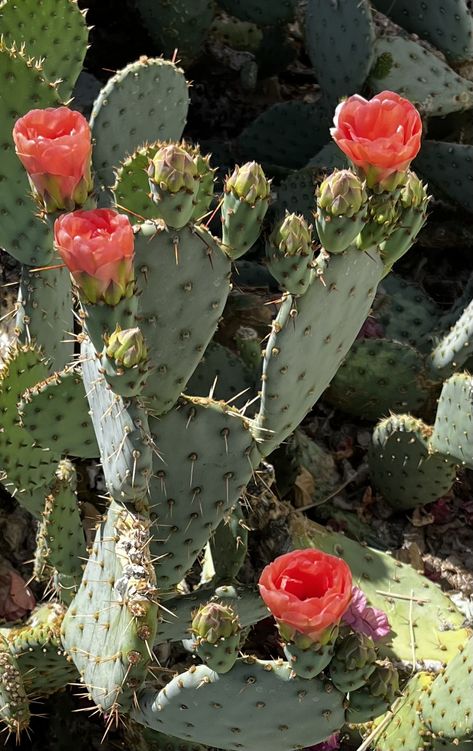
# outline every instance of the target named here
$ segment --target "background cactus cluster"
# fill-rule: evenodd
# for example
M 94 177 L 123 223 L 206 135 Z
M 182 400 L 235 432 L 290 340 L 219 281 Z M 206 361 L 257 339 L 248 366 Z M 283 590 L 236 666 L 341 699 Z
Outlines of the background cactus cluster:
M 155 58 L 143 56 L 115 72 L 96 93 L 88 122 L 79 83 L 90 35 L 85 13 L 75 0 L 5 0 L 0 6 L 0 129 L 3 148 L 0 169 L 0 242 L 3 258 L 14 259 L 20 278 L 14 313 L 14 338 L 0 370 L 0 467 L 7 508 L 17 503 L 35 534 L 33 560 L 26 565 L 30 587 L 12 570 L 1 574 L 0 673 L 0 717 L 8 742 L 28 747 L 42 721 L 51 749 L 71 744 L 74 732 L 95 748 L 94 727 L 110 748 L 289 751 L 298 748 L 391 751 L 469 749 L 473 742 L 471 625 L 455 602 L 435 583 L 388 553 L 319 524 L 281 499 L 293 485 L 294 465 L 323 467 L 322 451 L 298 428 L 320 399 L 375 425 L 367 454 L 371 481 L 394 510 L 416 509 L 448 493 L 459 474 L 473 468 L 470 283 L 451 309 L 443 309 L 419 287 L 391 273 L 421 233 L 436 188 L 470 211 L 471 144 L 421 138 L 421 130 L 441 128 L 434 118 L 457 113 L 451 132 L 463 129 L 462 113 L 473 107 L 473 85 L 468 78 L 473 55 L 472 16 L 463 0 L 442 0 L 442 12 L 419 3 L 336 0 L 297 2 L 127 0 L 157 47 Z M 317 101 L 291 100 L 273 105 L 245 128 L 221 163 L 185 129 L 190 98 L 185 73 L 172 55 L 177 47 L 184 67 L 194 69 L 209 51 L 233 65 L 244 92 L 295 58 L 300 34 L 320 86 Z M 99 464 L 104 485 L 84 490 L 84 478 Z M 92 713 L 88 731 L 75 730 L 74 709 Z M 36 700 L 47 701 L 48 719 L 35 720 Z M 285 460 L 289 481 L 280 481 Z

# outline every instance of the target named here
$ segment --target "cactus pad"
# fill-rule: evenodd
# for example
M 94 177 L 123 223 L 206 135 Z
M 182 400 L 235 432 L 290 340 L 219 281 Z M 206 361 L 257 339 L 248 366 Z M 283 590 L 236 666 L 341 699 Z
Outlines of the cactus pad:
M 473 179 L 473 145 L 433 141 L 425 141 L 415 163 L 416 168 L 441 195 L 458 204 L 468 211 L 473 213 L 473 193 L 470 189 Z
M 429 395 L 429 390 L 422 357 L 413 347 L 403 343 L 382 338 L 378 339 L 361 339 L 355 342 L 331 383 L 324 397 L 337 408 L 365 419 L 378 419 L 392 411 L 415 412 L 425 403 Z
M 257 423 L 263 443 L 260 448 L 266 454 L 271 451 L 292 432 L 327 387 L 353 342 L 369 311 L 379 281 L 382 275 L 382 265 L 380 259 L 353 249 L 330 258 L 327 271 L 322 279 L 316 278 L 304 295 L 296 299 L 286 297 L 273 324 L 272 332 L 267 342 L 264 361 L 261 407 Z
M 187 385 L 186 392 L 191 395 L 205 397 L 212 393 L 212 398 L 229 402 L 234 406 L 242 406 L 247 402 L 251 401 L 255 395 L 255 379 L 250 371 L 241 358 L 226 347 L 216 342 L 211 341 Z
M 11 628 L 0 628 L 0 632 L 8 642 L 12 653 L 16 659 L 22 676 L 26 692 L 31 697 L 46 696 L 64 688 L 70 681 L 76 681 L 78 676 L 76 668 L 64 651 L 60 636 L 61 625 L 65 612 L 65 608 L 57 603 L 48 603 L 37 607 L 31 614 L 27 621 L 19 626 Z
M 294 15 L 295 0 L 219 0 L 221 6 L 227 13 L 244 21 L 252 22 L 260 26 L 271 26 L 291 21 Z
M 307 5 L 306 26 L 306 41 L 307 49 L 326 103 L 333 108 L 343 96 L 354 94 L 362 87 L 367 77 L 374 58 L 373 48 L 375 37 L 375 29 L 370 6 L 368 0 L 360 0 L 356 2 L 349 0 L 309 0 Z
M 69 368 L 64 371 L 53 375 L 28 389 L 24 394 L 20 407 L 22 423 L 31 435 L 37 445 L 47 449 L 49 442 L 54 440 L 54 449 L 57 454 L 86 458 L 98 458 L 99 450 L 88 411 L 88 404 L 80 371 L 76 368 Z M 50 428 L 54 423 L 54 432 L 52 437 Z
M 62 625 L 63 644 L 74 661 L 92 699 L 103 712 L 125 711 L 130 707 L 135 693 L 145 678 L 155 634 L 157 621 L 156 582 L 149 555 L 149 523 L 113 501 L 108 510 L 106 522 L 98 530 L 79 590 L 68 610 Z
M 422 0 L 374 0 L 373 5 L 383 13 L 387 14 L 397 23 L 407 30 L 414 33 L 427 40 L 444 53 L 449 60 L 457 62 L 470 61 L 473 57 L 473 21 L 466 0 L 443 0 L 438 3 L 431 3 L 427 4 Z
M 444 672 L 435 679 L 422 701 L 421 709 L 423 718 L 429 729 L 440 738 L 453 741 L 473 740 L 473 713 L 471 703 L 471 697 L 473 690 L 473 640 L 471 637 L 465 646 L 448 664 Z
M 254 453 L 254 444 L 248 423 L 241 418 L 238 412 L 222 402 L 214 402 L 210 399 L 191 398 L 180 401 L 172 411 L 157 419 L 150 419 L 151 436 L 159 452 L 153 459 L 153 475 L 150 486 L 150 507 L 157 520 L 156 529 L 153 534 L 152 551 L 157 561 L 157 574 L 161 589 L 168 591 L 182 579 L 201 551 L 211 534 L 243 492 L 259 459 Z
M 376 93 L 387 90 L 393 91 L 407 98 L 427 116 L 439 116 L 473 108 L 473 83 L 459 76 L 441 59 L 424 47 L 411 40 L 400 37 L 379 37 L 375 43 L 375 59 L 388 54 L 393 61 L 389 72 L 381 78 L 376 78 L 376 68 L 372 72 L 369 81 L 370 88 Z M 411 75 L 414 68 L 417 75 Z
M 392 415 L 379 423 L 374 430 L 368 456 L 371 475 L 374 484 L 382 493 L 386 501 L 396 509 L 407 509 L 433 502 L 449 491 L 456 478 L 457 466 L 453 458 L 437 451 L 432 451 L 429 442 L 433 429 L 421 421 L 406 415 Z
M 88 32 L 84 13 L 80 10 L 76 0 L 25 0 L 18 2 L 7 0 L 0 7 L 0 24 L 5 43 L 9 46 L 16 45 L 19 49 L 24 43 L 26 54 L 30 57 L 42 61 L 44 75 L 50 83 L 58 82 L 58 90 L 64 100 L 68 99 L 81 70 L 87 48 Z
M 445 453 L 454 461 L 469 468 L 473 468 L 473 428 L 472 415 L 473 393 L 473 379 L 469 374 L 461 373 L 454 375 L 444 383 L 438 405 L 431 443 L 434 450 Z
M 340 727 L 344 720 L 343 696 L 327 682 L 320 679 L 308 681 L 294 677 L 287 663 L 258 661 L 252 657 L 240 661 L 222 678 L 205 666 L 191 667 L 188 671 L 177 676 L 159 693 L 144 689 L 139 695 L 139 709 L 132 712 L 133 719 L 161 732 L 171 732 L 178 737 L 223 749 L 258 749 L 262 751 L 285 751 L 289 748 L 304 747 L 322 741 Z M 268 726 L 274 730 L 268 734 Z
M 18 500 L 23 503 L 30 512 L 37 516 L 41 515 L 44 497 L 34 495 L 35 490 L 49 484 L 54 476 L 56 455 L 52 452 L 35 446 L 32 436 L 22 427 L 19 419 L 17 405 L 24 391 L 47 376 L 47 368 L 40 355 L 35 349 L 28 347 L 20 347 L 11 351 L 0 373 L 0 405 L 3 429 L 0 433 L 0 458 L 1 468 L 7 477 L 2 481 L 11 492 L 19 491 Z
M 473 301 L 465 309 L 462 314 L 450 329 L 436 345 L 431 355 L 431 366 L 434 371 L 440 375 L 448 375 L 454 370 L 464 365 L 473 353 Z
M 32 273 L 25 265 L 22 269 L 17 305 L 16 327 L 20 341 L 38 346 L 54 370 L 62 370 L 72 361 L 74 349 L 74 322 L 72 310 L 73 306 L 70 275 L 66 267 L 54 268 L 38 273 Z
M 28 727 L 30 718 L 29 703 L 25 690 L 17 661 L 11 652 L 7 640 L 0 634 L 0 721 L 5 727 L 8 733 L 14 734 L 18 740 L 22 731 Z
M 203 227 L 188 226 L 179 231 L 166 229 L 149 222 L 141 226 L 135 238 L 135 265 L 139 297 L 137 323 L 145 338 L 151 363 L 157 369 L 150 375 L 144 395 L 153 414 L 159 414 L 168 411 L 176 401 L 199 362 L 217 326 L 230 290 L 230 262 L 213 236 Z
M 157 140 L 179 140 L 186 121 L 188 105 L 188 94 L 187 85 L 182 70 L 169 61 L 143 58 L 137 62 L 130 64 L 111 77 L 95 101 L 91 117 L 91 126 L 96 142 L 94 150 L 94 164 L 99 182 L 107 188 L 113 185 L 113 167 L 117 167 L 126 156 L 147 142 L 153 142 Z

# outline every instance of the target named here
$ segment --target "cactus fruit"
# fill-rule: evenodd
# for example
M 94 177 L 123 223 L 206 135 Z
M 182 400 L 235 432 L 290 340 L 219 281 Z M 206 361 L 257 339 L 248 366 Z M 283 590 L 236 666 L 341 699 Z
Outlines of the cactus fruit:
M 223 674 L 231 670 L 237 658 L 240 641 L 240 628 L 237 617 L 231 607 L 215 603 L 208 603 L 196 611 L 193 617 L 191 628 L 194 638 L 194 647 L 197 654 L 207 666 L 218 673 Z
M 330 677 L 336 688 L 345 693 L 354 691 L 367 684 L 376 667 L 376 653 L 372 639 L 362 634 L 353 633 L 341 638 L 335 645 L 335 652 L 329 668 Z
M 253 245 L 260 233 L 263 220 L 269 205 L 270 185 L 261 167 L 255 161 L 235 168 L 234 172 L 226 178 L 224 189 L 224 198 L 222 208 L 222 236 L 224 247 L 226 247 L 233 260 L 241 256 Z
M 301 215 L 286 213 L 285 217 L 281 223 L 277 223 L 266 246 L 266 251 L 269 267 L 272 274 L 280 283 L 283 288 L 295 295 L 305 293 L 312 280 L 313 274 L 313 255 L 311 231 L 312 227 L 307 224 Z
M 177 229 L 184 227 L 189 221 L 192 215 L 199 187 L 199 177 L 196 164 L 186 149 L 173 144 L 159 148 L 149 166 L 148 173 L 152 197 L 158 208 L 158 215 L 168 226 Z
M 316 225 L 318 236 L 327 251 L 333 253 L 343 252 L 352 243 L 362 230 L 367 220 L 367 195 L 361 180 L 349 170 L 335 171 L 322 182 L 318 190 Z

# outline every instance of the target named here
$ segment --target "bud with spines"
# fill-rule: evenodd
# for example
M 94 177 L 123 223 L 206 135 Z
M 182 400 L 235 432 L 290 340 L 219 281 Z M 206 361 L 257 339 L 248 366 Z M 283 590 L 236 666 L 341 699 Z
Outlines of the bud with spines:
M 366 220 L 366 211 L 367 195 L 363 181 L 350 170 L 336 170 L 323 181 L 317 191 L 317 203 L 316 226 L 320 241 L 325 249 L 331 253 L 340 253 L 347 249 L 364 227 Z
M 216 169 L 210 166 L 210 155 L 202 156 L 198 147 L 193 147 L 194 161 L 196 166 L 199 179 L 199 185 L 195 201 L 194 209 L 192 215 L 192 221 L 197 223 L 203 219 L 208 212 L 212 202 L 214 193 L 215 177 Z
M 240 167 L 236 166 L 234 172 L 226 179 L 224 187 L 224 196 L 221 215 L 222 219 L 222 238 L 225 249 L 232 259 L 237 259 L 247 251 L 256 241 L 261 231 L 263 220 L 269 206 L 270 190 L 270 183 L 267 179 L 260 165 L 255 162 L 249 162 Z
M 240 640 L 240 627 L 239 620 L 234 610 L 229 606 L 214 602 L 209 602 L 198 609 L 194 614 L 191 627 L 194 638 L 194 648 L 201 659 L 213 670 L 219 673 L 226 673 L 233 667 L 238 655 Z
M 406 253 L 412 245 L 425 222 L 427 217 L 427 209 L 430 199 L 426 187 L 413 171 L 408 171 L 406 181 L 399 196 L 400 211 L 397 226 L 387 239 L 380 246 L 382 256 L 386 266 L 386 274 L 390 271 L 394 263 Z
M 307 289 L 313 279 L 314 273 L 312 266 L 313 259 L 312 236 L 312 227 L 307 223 L 302 215 L 290 214 L 286 211 L 285 218 L 277 223 L 266 245 L 266 252 L 269 268 L 272 274 L 285 289 L 292 294 L 303 294 Z
M 112 334 L 108 337 L 102 357 L 102 364 L 105 378 L 114 392 L 126 397 L 135 396 L 141 393 L 143 389 L 150 371 L 148 359 L 148 353 L 144 338 L 139 328 L 135 327 L 122 330 L 118 324 Z
M 385 192 L 377 194 L 371 193 L 368 204 L 368 216 L 367 221 L 363 229 L 357 238 L 356 242 L 357 246 L 360 250 L 369 251 L 379 247 L 382 243 L 386 241 L 395 230 L 398 225 L 401 211 L 401 207 L 399 199 L 399 191 L 393 192 Z
M 191 152 L 192 148 L 184 144 L 176 144 L 172 143 L 159 148 L 149 165 L 148 173 L 151 195 L 158 208 L 159 216 L 168 226 L 177 229 L 184 227 L 191 219 L 193 214 L 200 183 L 199 173 Z
M 329 667 L 331 680 L 338 689 L 344 693 L 358 689 L 365 685 L 376 667 L 377 656 L 373 640 L 369 637 L 360 633 L 350 633 L 336 643 L 335 654 Z
M 399 677 L 397 669 L 389 663 L 386 663 L 381 665 L 377 665 L 370 677 L 368 684 L 354 691 L 350 692 L 348 715 L 348 721 L 352 723 L 365 723 L 377 717 L 385 712 L 390 706 L 399 692 Z

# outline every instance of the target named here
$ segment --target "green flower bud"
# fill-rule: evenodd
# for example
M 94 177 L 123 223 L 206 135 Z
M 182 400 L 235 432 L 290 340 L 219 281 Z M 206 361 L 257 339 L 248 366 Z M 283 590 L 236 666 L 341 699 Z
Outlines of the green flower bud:
M 336 659 L 341 661 L 345 664 L 346 670 L 351 671 L 361 668 L 374 662 L 377 658 L 373 640 L 369 637 L 360 633 L 352 633 L 342 640 L 337 647 L 335 655 Z
M 372 195 L 370 199 L 368 209 L 369 221 L 381 225 L 394 225 L 399 217 L 401 207 L 397 198 L 392 195 L 394 194 L 384 193 L 382 194 Z
M 407 178 L 406 182 L 401 191 L 400 196 L 400 201 L 403 208 L 416 208 L 422 205 L 428 199 L 426 188 L 418 177 L 414 172 L 409 172 Z
M 266 177 L 261 166 L 255 162 L 249 162 L 240 167 L 236 166 L 234 171 L 227 179 L 225 185 L 225 192 L 231 192 L 237 197 L 252 205 L 258 200 L 268 199 L 270 194 L 270 182 Z
M 321 184 L 318 190 L 318 206 L 333 216 L 342 216 L 351 217 L 358 213 L 367 199 L 367 195 L 362 180 L 349 170 L 335 170 L 332 174 L 327 177 Z
M 192 622 L 191 629 L 195 636 L 205 639 L 209 643 L 214 644 L 222 638 L 228 638 L 236 634 L 240 629 L 238 619 L 233 609 L 229 606 L 222 605 L 218 603 L 207 603 L 199 608 L 194 614 Z
M 195 193 L 197 186 L 198 174 L 198 170 L 194 160 L 185 148 L 176 144 L 169 144 L 158 149 L 149 167 L 148 174 L 150 181 L 151 190 L 153 190 L 153 185 L 155 185 L 164 191 L 171 193 L 176 193 L 183 190 L 189 193 Z
M 311 228 L 307 223 L 302 215 L 290 214 L 286 211 L 285 217 L 283 221 L 277 224 L 270 237 L 270 241 L 274 246 L 278 248 L 282 255 L 287 256 L 296 256 L 309 255 L 312 248 L 312 243 Z
M 397 669 L 392 665 L 388 663 L 384 665 L 377 667 L 370 677 L 369 689 L 372 696 L 377 697 L 381 697 L 391 704 L 399 690 L 399 677 Z
M 118 324 L 115 330 L 110 337 L 107 344 L 106 354 L 109 358 L 114 360 L 116 364 L 127 368 L 131 368 L 147 360 L 147 350 L 142 333 L 138 327 L 122 330 Z

